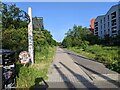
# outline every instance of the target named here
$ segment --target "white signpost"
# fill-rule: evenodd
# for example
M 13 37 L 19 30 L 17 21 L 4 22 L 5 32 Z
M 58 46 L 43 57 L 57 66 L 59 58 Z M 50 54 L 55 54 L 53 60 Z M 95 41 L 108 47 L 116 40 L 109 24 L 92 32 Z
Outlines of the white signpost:
M 30 18 L 30 23 L 28 25 L 28 51 L 30 55 L 31 59 L 31 63 L 34 64 L 34 50 L 33 37 L 33 30 L 32 17 L 32 10 L 29 6 L 28 10 L 28 14 Z

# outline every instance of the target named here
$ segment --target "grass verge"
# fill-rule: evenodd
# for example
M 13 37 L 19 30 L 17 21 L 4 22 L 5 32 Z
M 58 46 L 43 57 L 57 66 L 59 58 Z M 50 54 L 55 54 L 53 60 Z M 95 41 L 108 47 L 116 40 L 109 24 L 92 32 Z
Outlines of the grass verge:
M 47 78 L 48 69 L 49 67 L 52 62 L 55 52 L 56 49 L 54 45 L 53 47 L 47 47 L 46 51 L 45 49 L 44 52 L 40 52 L 37 50 L 36 49 L 35 56 L 35 64 L 33 65 L 24 66 L 19 63 L 18 62 L 16 68 L 18 72 L 18 74 L 19 77 L 17 77 L 17 88 L 29 88 L 35 84 L 35 79 L 38 78 L 43 78 L 45 81 L 48 77 Z
M 95 45 L 91 46 L 87 46 L 85 50 L 82 49 L 82 47 L 73 47 L 67 48 L 70 50 L 80 54 L 81 55 L 91 59 L 93 59 L 102 63 L 106 65 L 107 68 L 108 66 L 108 68 L 117 72 L 120 73 L 120 47 L 110 46 L 106 46 Z

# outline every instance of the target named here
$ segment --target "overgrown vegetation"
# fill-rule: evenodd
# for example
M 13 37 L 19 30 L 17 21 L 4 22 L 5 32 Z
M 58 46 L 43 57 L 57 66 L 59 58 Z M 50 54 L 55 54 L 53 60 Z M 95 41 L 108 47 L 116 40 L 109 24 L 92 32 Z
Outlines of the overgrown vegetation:
M 120 73 L 120 59 L 119 61 L 120 55 L 120 51 L 119 47 L 120 48 L 119 44 L 120 40 L 120 34 L 119 34 L 115 37 L 107 37 L 106 35 L 105 39 L 101 39 L 97 36 L 95 36 L 91 33 L 89 31 L 87 28 L 82 28 L 81 26 L 77 26 L 75 25 L 74 24 L 73 29 L 69 29 L 69 30 L 66 34 L 66 36 L 63 41 L 62 44 L 62 45 L 70 50 L 74 51 L 81 54 L 82 55 L 87 57 L 98 61 L 103 63 L 109 68 L 115 71 Z
M 9 5 L 3 3 L 2 6 L 3 6 L 2 13 L 2 48 L 14 50 L 16 50 L 18 53 L 23 50 L 27 50 L 28 44 L 28 30 L 27 26 L 29 21 L 29 17 L 26 12 L 15 6 L 17 5 L 13 4 Z M 42 46 L 49 45 L 56 45 L 57 42 L 53 39 L 51 34 L 48 30 L 44 29 L 35 29 L 34 31 L 33 29 L 34 39 L 34 44 L 35 48 L 39 46 L 41 48 Z
M 120 73 L 120 63 L 119 58 L 120 58 L 118 54 L 119 49 L 120 47 L 115 47 L 105 46 L 97 45 L 93 45 L 91 46 L 87 46 L 85 50 L 81 47 L 72 47 L 68 48 L 68 49 L 78 53 L 81 55 L 86 57 L 97 61 L 105 64 L 106 66 L 106 67 L 110 68 L 110 69 Z
M 16 29 L 12 28 L 11 29 L 3 28 L 2 31 L 2 47 L 6 49 L 9 49 L 17 51 L 18 53 L 23 50 L 27 50 L 28 42 L 28 33 L 26 32 L 28 32 L 27 28 L 20 28 Z
M 27 87 L 28 88 L 35 84 L 35 79 L 39 77 L 45 79 L 47 79 L 47 74 L 49 66 L 51 63 L 52 62 L 55 51 L 55 45 L 57 45 L 57 42 L 53 39 L 51 34 L 48 30 L 44 29 L 37 29 L 33 30 L 34 42 L 35 61 L 35 64 L 33 65 L 28 65 L 24 66 L 19 63 L 18 60 L 18 55 L 21 51 L 26 50 L 27 52 L 28 48 L 28 31 L 27 26 L 29 22 L 29 17 L 25 11 L 21 10 L 14 4 L 9 5 L 2 3 L 2 23 L 2 48 L 5 49 L 15 50 L 17 54 L 17 61 L 16 70 L 18 73 L 17 83 L 17 87 L 23 88 Z
M 17 71 L 19 71 L 19 78 L 17 78 L 17 88 L 29 88 L 35 85 L 35 79 L 38 78 L 43 78 L 45 81 L 48 77 L 47 78 L 48 69 L 49 67 L 52 62 L 55 51 L 55 46 L 51 47 L 42 47 L 42 48 L 41 52 L 37 51 L 35 53 L 35 64 L 31 66 L 24 66 L 19 63 L 17 65 Z
M 84 37 L 88 34 L 88 30 L 85 26 L 84 29 L 82 26 L 78 26 L 74 25 L 73 28 L 74 29 L 69 29 L 69 30 L 66 34 L 66 36 L 62 43 L 62 45 L 64 45 L 66 47 L 81 46 L 79 45 L 83 44 L 83 46 L 85 42 L 86 44 L 85 38 L 87 37 Z

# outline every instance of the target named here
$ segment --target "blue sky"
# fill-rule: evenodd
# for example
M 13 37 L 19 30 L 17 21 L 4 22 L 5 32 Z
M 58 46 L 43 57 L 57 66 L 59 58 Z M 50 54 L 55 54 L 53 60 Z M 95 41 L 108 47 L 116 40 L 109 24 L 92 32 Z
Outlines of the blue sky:
M 106 14 L 106 13 L 110 8 L 112 6 L 118 3 L 116 2 L 78 2 L 73 3 L 68 2 L 64 3 L 60 2 L 14 2 L 17 6 L 18 7 L 23 10 L 27 12 L 28 12 L 28 7 L 31 7 L 32 9 L 32 16 L 43 17 L 44 21 L 44 25 L 45 29 L 46 29 L 52 33 L 54 39 L 59 42 L 63 40 L 64 37 L 66 32 L 67 32 L 69 28 L 72 28 L 74 24 L 83 26 L 84 27 L 89 27 L 91 19 L 97 17 L 97 16 Z

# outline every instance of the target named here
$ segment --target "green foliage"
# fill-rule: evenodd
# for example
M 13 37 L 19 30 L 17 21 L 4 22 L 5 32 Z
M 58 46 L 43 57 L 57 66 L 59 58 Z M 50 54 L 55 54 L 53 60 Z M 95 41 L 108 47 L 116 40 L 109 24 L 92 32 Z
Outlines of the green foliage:
M 88 47 L 89 42 L 87 41 L 82 41 L 82 45 L 81 45 L 84 51 L 85 50 L 86 50 L 87 45 Z
M 105 47 L 97 45 L 93 45 L 95 46 L 90 46 L 87 48 L 87 52 L 90 52 L 96 55 L 95 59 L 102 62 L 106 64 L 111 63 L 115 60 L 115 58 L 119 57 L 118 56 L 117 51 L 118 53 L 117 48 L 114 50 L 114 47 Z M 99 52 L 99 53 L 98 54 L 98 52 Z M 109 52 L 109 53 L 108 54 L 108 52 Z
M 35 64 L 30 66 L 26 66 L 26 67 L 23 66 L 18 63 L 17 64 L 16 69 L 19 73 L 19 78 L 17 78 L 17 87 L 21 88 L 30 87 L 30 86 L 35 84 L 35 79 L 41 77 L 45 79 L 47 79 L 47 75 L 48 69 L 53 59 L 54 53 L 55 53 L 55 49 L 54 45 L 57 45 L 57 43 L 52 37 L 51 33 L 49 31 L 42 29 L 37 29 L 33 30 L 34 34 L 33 32 L 35 55 Z M 10 5 L 3 4 L 2 16 L 3 14 L 2 21 L 3 26 L 2 33 L 2 48 L 7 49 L 18 51 L 17 52 L 18 55 L 20 51 L 26 50 L 27 52 L 28 48 L 28 27 L 27 29 L 28 22 L 27 22 L 29 18 L 28 17 L 26 13 L 22 10 L 21 10 L 14 4 L 13 6 L 12 4 Z
M 2 47 L 6 49 L 17 50 L 15 51 L 27 50 L 28 42 L 28 33 L 26 32 L 28 32 L 27 28 L 23 28 L 17 29 L 17 30 L 13 28 L 14 29 L 4 29 L 3 27 L 2 32 Z
M 17 5 L 13 4 L 9 5 L 2 3 L 2 22 L 3 26 L 1 27 L 6 28 L 16 28 L 14 29 L 25 27 L 23 28 L 27 27 L 27 21 L 29 21 L 29 18 L 26 12 L 22 10 L 19 10 L 21 9 L 15 6 Z
M 48 70 L 52 62 L 54 54 L 55 54 L 55 48 L 54 46 L 52 47 L 49 46 L 45 51 L 42 51 L 42 53 L 37 50 L 36 49 L 35 56 L 35 64 L 31 66 L 26 66 L 28 65 L 24 66 L 20 64 L 18 63 L 17 62 L 17 66 L 16 68 L 18 72 L 19 70 L 19 78 L 17 78 L 17 88 L 29 88 L 34 85 L 35 85 L 35 79 L 38 78 L 43 78 L 45 81 L 48 77 L 47 76 Z M 46 52 L 47 49 L 47 54 Z
M 27 27 L 28 25 L 29 17 L 26 12 L 22 11 L 24 10 L 19 10 L 21 9 L 15 6 L 17 5 L 13 4 L 9 5 L 2 3 L 2 25 L 3 27 L 2 34 L 3 32 L 2 37 L 3 37 L 2 40 L 3 48 L 8 49 L 14 50 L 18 51 L 18 53 L 23 50 L 27 50 L 28 46 L 28 31 Z M 34 35 L 34 42 L 35 50 L 39 49 L 38 48 L 38 47 L 42 49 L 43 46 L 54 45 L 56 45 L 57 42 L 53 39 L 51 33 L 49 31 L 42 29 L 43 30 L 39 29 L 35 29 L 34 31 L 33 29 Z
M 83 51 L 84 50 L 79 48 L 81 47 L 76 48 L 78 47 L 74 47 L 68 48 L 71 50 L 81 54 L 82 55 L 87 57 L 98 61 L 103 63 L 109 68 L 112 70 L 113 70 L 120 73 L 120 59 L 119 61 L 120 55 L 120 50 L 119 49 L 120 47 L 115 47 L 111 46 L 113 47 L 107 46 L 103 46 L 99 45 L 95 44 L 97 45 L 87 46 L 85 50 Z
M 66 47 L 71 47 L 72 45 L 72 39 L 70 37 L 66 37 L 63 41 L 62 45 Z
M 69 48 L 69 49 L 81 54 L 82 55 L 83 55 L 89 58 L 94 59 L 105 64 L 107 67 L 115 71 L 120 72 L 120 59 L 119 61 L 120 55 L 120 51 L 118 47 L 114 47 L 111 45 L 118 46 L 120 45 L 120 31 L 117 36 L 113 37 L 114 36 L 110 37 L 108 36 L 110 35 L 105 35 L 105 37 L 106 38 L 102 39 L 101 40 L 99 36 L 95 36 L 94 34 L 89 32 L 87 28 L 82 28 L 82 26 L 78 26 L 74 25 L 73 28 L 74 29 L 69 29 L 67 33 L 66 32 L 66 37 L 64 39 L 62 43 L 63 46 Z M 103 45 L 108 45 L 106 46 L 101 46 Z M 91 45 L 93 46 L 90 46 Z M 113 47 L 110 47 L 111 46 Z
M 87 28 L 85 27 L 83 28 L 82 26 L 78 26 L 74 25 L 73 28 L 74 29 L 69 29 L 69 30 L 66 34 L 66 36 L 62 43 L 62 45 L 64 45 L 66 47 L 76 46 L 80 46 L 83 44 L 81 43 L 85 43 L 83 41 L 85 40 L 86 36 L 88 33 L 89 32 Z
M 101 39 L 100 41 L 99 36 L 96 36 L 92 33 L 88 34 L 87 33 L 85 40 L 88 41 L 90 45 L 99 44 L 101 43 Z
M 20 51 L 27 50 L 28 48 L 28 30 L 27 28 L 23 28 L 15 29 L 14 28 L 10 29 L 4 29 L 3 27 L 2 34 L 2 48 L 13 50 L 15 50 L 19 53 Z M 49 45 L 53 46 L 56 45 L 56 41 L 54 40 L 53 39 L 51 33 L 46 30 L 37 30 L 39 31 L 35 30 L 39 33 L 34 33 L 34 46 L 35 50 L 39 50 L 39 52 L 43 52 L 41 51 L 45 52 L 42 50 L 46 50 L 47 52 L 47 48 L 45 48 L 49 46 Z
M 38 51 L 40 48 L 41 48 L 45 46 L 49 46 L 48 45 L 52 46 L 55 45 L 53 46 L 57 45 L 57 43 L 52 37 L 51 33 L 48 31 L 47 30 L 35 29 L 34 32 L 34 43 L 35 49 L 36 47 Z M 37 48 L 39 47 L 39 49 Z
M 15 50 L 19 52 L 18 53 L 23 50 L 27 50 L 28 44 L 28 38 L 27 21 L 25 21 L 29 19 L 28 18 L 26 12 L 22 11 L 24 10 L 19 10 L 21 9 L 15 6 L 17 5 L 13 4 L 9 5 L 2 3 L 2 11 L 1 9 L 2 15 L 2 48 L 7 49 Z

